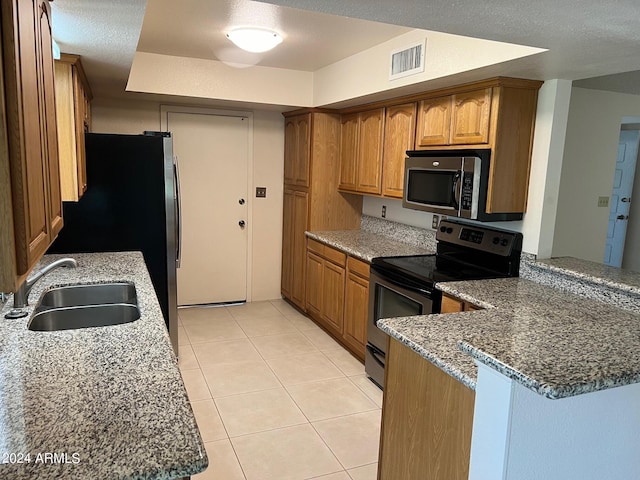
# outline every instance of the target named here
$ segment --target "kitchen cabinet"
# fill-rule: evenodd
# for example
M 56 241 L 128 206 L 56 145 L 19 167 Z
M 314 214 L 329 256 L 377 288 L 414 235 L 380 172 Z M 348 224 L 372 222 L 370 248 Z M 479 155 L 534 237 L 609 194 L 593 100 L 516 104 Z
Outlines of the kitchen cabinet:
M 285 151 L 285 184 L 294 185 L 305 187 L 309 187 L 310 130 L 311 118 L 311 114 L 308 113 L 287 118 L 285 122 L 285 138 L 286 142 Z
M 57 119 L 62 197 L 63 201 L 78 201 L 86 190 L 85 132 L 90 132 L 91 118 L 90 104 L 92 97 L 92 93 L 82 66 L 80 57 L 76 55 L 61 54 L 61 58 L 55 62 L 56 115 Z
M 382 184 L 382 159 L 385 112 L 384 108 L 380 108 L 343 116 L 341 123 L 340 160 L 340 179 L 339 186 L 340 190 L 371 194 L 381 194 Z
M 441 313 L 456 313 L 466 311 L 471 311 L 483 309 L 481 308 L 457 298 L 443 293 L 442 297 L 441 308 Z
M 384 140 L 383 146 L 382 195 L 386 197 L 402 198 L 404 189 L 404 163 L 407 150 L 412 150 L 414 145 L 416 118 L 416 103 L 407 103 L 409 104 L 396 105 L 386 108 Z
M 427 93 L 419 103 L 415 144 L 416 149 L 446 150 L 465 148 L 482 148 L 491 149 L 486 208 L 486 213 L 522 213 L 526 211 L 529 175 L 537 100 L 537 94 L 542 82 L 507 78 L 497 78 Z
M 364 359 L 369 298 L 368 294 L 369 268 L 368 264 L 313 239 L 308 239 L 307 256 L 306 306 L 308 314 L 360 359 Z
M 346 258 L 345 254 L 314 240 L 309 239 L 307 257 L 307 311 L 327 329 L 337 336 L 342 336 L 344 311 L 345 275 Z
M 54 70 L 51 29 L 51 12 L 48 0 L 14 0 L 2 2 L 2 80 L 3 100 L 0 167 L 0 203 L 2 207 L 0 284 L 1 291 L 14 291 L 45 252 L 63 226 L 55 105 Z
M 492 88 L 484 88 L 484 89 L 458 93 L 449 96 L 423 100 L 419 104 L 416 140 L 415 144 L 417 150 L 422 147 L 437 146 L 475 144 L 484 144 L 488 142 L 489 122 L 489 115 L 491 110 Z
M 379 480 L 415 479 L 444 480 L 467 480 L 469 473 L 469 467 L 475 396 L 474 392 L 396 340 L 391 337 L 388 351 L 382 413 L 381 440 L 379 454 Z
M 284 297 L 302 310 L 306 309 L 307 256 L 305 230 L 359 229 L 362 207 L 362 197 L 338 192 L 339 165 L 340 116 L 336 114 L 305 110 L 285 114 L 285 180 L 284 184 L 282 272 L 281 292 Z
M 369 296 L 369 264 L 350 256 L 347 259 L 347 271 L 345 289 L 344 322 L 344 329 L 343 334 L 344 340 L 348 343 L 351 348 L 360 358 L 364 358 L 367 339 L 367 327 Z

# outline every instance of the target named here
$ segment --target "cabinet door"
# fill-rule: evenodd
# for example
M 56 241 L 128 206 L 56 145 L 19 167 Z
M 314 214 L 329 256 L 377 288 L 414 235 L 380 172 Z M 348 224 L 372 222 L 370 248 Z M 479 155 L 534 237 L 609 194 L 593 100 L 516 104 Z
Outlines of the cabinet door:
M 358 147 L 358 133 L 359 129 L 358 114 L 342 115 L 341 122 L 340 159 L 340 176 L 338 188 L 343 190 L 356 191 L 357 175 Z
M 356 191 L 364 193 L 381 194 L 383 137 L 384 131 L 384 109 L 377 109 L 360 113 L 359 130 L 358 135 L 357 176 Z
M 349 272 L 346 279 L 345 296 L 344 331 L 344 339 L 364 358 L 367 336 L 366 331 L 367 325 L 369 294 L 369 281 Z
M 452 95 L 453 107 L 451 126 L 451 144 L 469 144 L 488 143 L 489 137 L 489 120 L 491 105 L 491 99 L 492 89 L 489 88 L 476 91 Z
M 298 153 L 297 148 L 297 130 L 295 117 L 288 117 L 285 122 L 285 134 L 284 157 L 284 184 L 295 184 L 295 169 L 296 157 Z
M 293 250 L 293 238 L 294 234 L 293 227 L 293 213 L 294 215 L 293 204 L 294 192 L 285 188 L 283 198 L 283 224 L 282 247 L 282 262 L 281 285 L 281 293 L 286 298 L 291 299 L 292 275 L 294 253 Z
M 294 163 L 294 183 L 300 186 L 309 187 L 310 146 L 311 124 L 311 114 L 308 114 L 297 117 L 296 118 L 296 125 L 297 151 Z
M 306 295 L 306 303 L 307 311 L 320 317 L 322 306 L 322 277 L 324 265 L 323 259 L 311 252 L 308 252 L 307 257 L 307 272 Z
M 441 313 L 453 313 L 462 312 L 464 309 L 464 302 L 454 298 L 447 295 L 443 295 L 441 305 Z
M 74 71 L 74 95 L 75 123 L 76 145 L 76 162 L 77 184 L 77 192 L 78 198 L 82 197 L 87 188 L 86 175 L 86 171 L 85 132 L 88 131 L 87 112 L 87 108 L 88 102 L 84 87 L 78 74 Z
M 404 163 L 406 155 L 406 151 L 414 148 L 416 120 L 416 103 L 387 107 L 386 112 L 383 157 L 383 184 L 382 195 L 402 199 L 404 187 Z
M 451 116 L 451 96 L 430 99 L 421 101 L 418 110 L 418 114 L 415 143 L 415 148 L 448 145 L 450 138 Z
M 327 323 L 327 327 L 334 331 L 338 335 L 342 335 L 343 329 L 344 301 L 345 279 L 345 269 L 326 260 L 324 263 L 322 287 L 322 317 Z
M 305 307 L 305 292 L 306 270 L 306 239 L 305 232 L 307 228 L 308 210 L 308 193 L 300 191 L 293 191 L 293 262 L 292 273 L 291 300 L 303 310 Z

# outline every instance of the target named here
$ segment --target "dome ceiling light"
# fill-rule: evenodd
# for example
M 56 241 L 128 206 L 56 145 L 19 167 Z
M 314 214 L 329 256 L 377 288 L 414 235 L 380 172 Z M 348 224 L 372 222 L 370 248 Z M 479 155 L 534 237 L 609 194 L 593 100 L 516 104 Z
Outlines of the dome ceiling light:
M 227 37 L 238 47 L 246 51 L 254 53 L 259 53 L 268 51 L 280 44 L 283 40 L 279 34 L 271 30 L 260 28 L 238 28 L 227 33 Z

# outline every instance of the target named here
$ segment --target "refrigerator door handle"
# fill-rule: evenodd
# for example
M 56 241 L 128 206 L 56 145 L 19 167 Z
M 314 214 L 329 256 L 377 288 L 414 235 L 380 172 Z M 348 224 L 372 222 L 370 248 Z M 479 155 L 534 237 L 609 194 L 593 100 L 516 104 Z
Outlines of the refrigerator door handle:
M 179 171 L 177 159 L 177 156 L 174 156 L 174 188 L 174 201 L 176 213 L 176 268 L 180 268 L 181 258 L 182 228 L 180 194 L 180 186 Z

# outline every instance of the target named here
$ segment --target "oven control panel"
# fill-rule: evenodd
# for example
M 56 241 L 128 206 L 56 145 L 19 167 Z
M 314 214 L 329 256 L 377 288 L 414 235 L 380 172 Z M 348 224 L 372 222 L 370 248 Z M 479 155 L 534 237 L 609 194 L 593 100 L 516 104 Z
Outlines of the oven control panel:
M 441 221 L 436 234 L 436 239 L 441 242 L 451 243 L 468 247 L 474 249 L 503 256 L 509 256 L 515 250 L 521 250 L 522 236 L 520 233 L 474 225 L 454 222 L 447 220 Z

